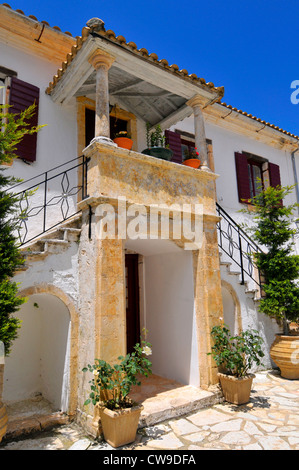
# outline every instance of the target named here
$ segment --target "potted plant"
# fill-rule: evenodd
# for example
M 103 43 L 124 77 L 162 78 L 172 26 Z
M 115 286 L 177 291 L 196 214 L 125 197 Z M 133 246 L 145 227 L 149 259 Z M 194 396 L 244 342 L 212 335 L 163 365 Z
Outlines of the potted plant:
M 294 237 L 298 232 L 297 227 L 293 225 L 291 218 L 298 204 L 284 205 L 283 201 L 293 190 L 293 186 L 277 187 L 275 188 L 270 186 L 261 192 L 250 201 L 254 207 L 253 218 L 254 224 L 250 229 L 256 242 L 265 247 L 265 252 L 256 254 L 256 264 L 264 278 L 263 287 L 264 297 L 260 300 L 259 311 L 277 320 L 282 325 L 282 334 L 277 334 L 275 340 L 270 349 L 270 355 L 275 364 L 279 367 L 282 377 L 290 379 L 299 379 L 299 340 L 298 331 L 291 328 L 291 324 L 298 325 L 299 321 L 299 288 L 298 284 L 299 272 L 299 256 L 294 253 Z
M 199 168 L 201 162 L 199 158 L 199 154 L 196 147 L 191 149 L 191 151 L 189 147 L 185 149 L 184 154 L 183 164 L 197 169 L 198 168 Z
M 127 131 L 120 131 L 119 133 L 115 134 L 115 138 L 113 140 L 118 146 L 119 147 L 124 148 L 130 150 L 132 149 L 133 141 L 134 140 L 131 140 L 130 136 Z
M 253 378 L 256 376 L 250 372 L 254 363 L 261 365 L 261 359 L 264 355 L 261 347 L 262 341 L 256 330 L 250 330 L 242 331 L 239 335 L 231 336 L 229 329 L 226 324 L 212 327 L 211 333 L 214 343 L 211 354 L 220 369 L 218 375 L 225 400 L 231 403 L 238 405 L 244 404 L 249 402 Z
M 172 150 L 168 148 L 165 142 L 165 136 L 162 130 L 160 125 L 156 126 L 153 131 L 150 131 L 151 126 L 148 122 L 146 125 L 146 132 L 147 148 L 142 151 L 142 153 L 162 159 L 167 160 L 171 160 L 173 154 Z
M 151 372 L 151 363 L 147 358 L 151 353 L 151 344 L 141 340 L 141 344 L 137 343 L 132 353 L 119 357 L 119 363 L 113 366 L 102 360 L 96 359 L 94 365 L 89 365 L 82 370 L 85 372 L 90 371 L 93 375 L 89 397 L 84 404 L 87 405 L 91 403 L 98 408 L 104 439 L 113 447 L 120 447 L 135 441 L 139 419 L 143 406 L 130 400 L 129 394 L 133 385 L 142 385 L 137 377 L 142 376 L 147 377 Z

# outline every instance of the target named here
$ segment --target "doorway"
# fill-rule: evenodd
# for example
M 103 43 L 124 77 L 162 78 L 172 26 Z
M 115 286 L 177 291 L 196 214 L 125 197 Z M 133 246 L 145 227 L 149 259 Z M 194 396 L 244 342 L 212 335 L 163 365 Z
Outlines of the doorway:
M 140 319 L 139 296 L 139 287 L 138 264 L 138 254 L 125 254 L 125 271 L 126 293 L 126 329 L 127 349 L 127 353 L 133 352 L 135 344 L 140 342 Z

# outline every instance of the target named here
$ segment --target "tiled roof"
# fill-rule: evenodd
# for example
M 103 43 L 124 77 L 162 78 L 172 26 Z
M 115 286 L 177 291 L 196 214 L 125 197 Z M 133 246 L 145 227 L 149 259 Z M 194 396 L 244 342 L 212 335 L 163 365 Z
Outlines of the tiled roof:
M 124 36 L 118 35 L 117 37 L 113 30 L 102 30 L 101 32 L 97 32 L 96 34 L 111 41 L 116 44 L 124 46 L 129 50 L 138 55 L 180 76 L 190 80 L 218 93 L 221 98 L 224 93 L 224 87 L 215 87 L 214 83 L 208 82 L 203 78 L 198 77 L 196 74 L 189 74 L 187 70 L 185 69 L 180 70 L 177 64 L 169 65 L 168 61 L 164 59 L 159 60 L 157 54 L 148 52 L 147 49 L 143 48 L 138 49 L 136 44 L 132 41 L 127 43 Z M 76 44 L 72 47 L 72 51 L 68 55 L 66 61 L 62 62 L 62 67 L 58 70 L 52 81 L 46 91 L 49 95 L 62 76 L 68 65 L 73 59 L 84 43 L 93 29 L 85 26 L 82 30 L 81 36 L 76 36 Z
M 296 139 L 299 140 L 299 136 L 293 134 L 277 126 L 250 114 L 244 111 L 237 109 L 237 108 L 222 102 L 218 103 L 220 104 L 228 109 L 229 109 L 242 115 L 252 119 L 262 124 L 278 131 L 284 133 L 284 134 Z

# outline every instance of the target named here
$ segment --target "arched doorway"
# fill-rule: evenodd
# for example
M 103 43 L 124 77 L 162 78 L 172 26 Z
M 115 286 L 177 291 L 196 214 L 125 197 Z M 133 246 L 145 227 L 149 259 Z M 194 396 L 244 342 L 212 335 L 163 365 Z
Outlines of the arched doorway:
M 56 288 L 43 286 L 24 290 L 21 294 L 29 299 L 17 313 L 17 317 L 22 321 L 19 336 L 14 343 L 11 354 L 6 360 L 5 369 L 3 398 L 6 403 L 21 401 L 39 396 L 44 398 L 50 404 L 52 411 L 74 412 L 74 392 L 70 389 L 74 381 L 75 369 L 75 363 L 71 364 L 74 344 L 72 344 L 74 329 L 68 302 L 63 301 L 68 298 Z
M 222 280 L 221 285 L 222 283 L 222 289 L 223 311 L 223 318 L 224 322 L 229 328 L 232 335 L 239 334 L 242 327 L 241 320 L 241 314 L 240 303 L 236 294 L 234 290 L 231 285 L 227 282 Z

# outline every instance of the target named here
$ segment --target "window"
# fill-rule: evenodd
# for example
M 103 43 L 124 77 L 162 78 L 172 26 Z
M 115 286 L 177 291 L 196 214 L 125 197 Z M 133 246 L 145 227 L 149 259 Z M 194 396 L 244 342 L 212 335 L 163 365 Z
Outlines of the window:
M 235 152 L 235 158 L 236 170 L 238 190 L 239 202 L 246 203 L 260 192 L 266 185 L 270 185 L 274 187 L 281 185 L 280 172 L 279 166 L 270 162 L 263 158 L 246 152 L 241 153 Z
M 169 146 L 169 147 L 173 152 L 173 156 L 171 161 L 178 163 L 182 163 L 184 159 L 184 154 L 187 149 L 191 150 L 195 148 L 195 139 L 194 135 L 186 132 L 179 131 L 173 132 L 174 131 L 165 130 L 165 134 L 166 142 Z M 206 141 L 207 145 L 208 159 L 208 164 L 212 171 L 214 171 L 214 164 L 212 146 L 212 141 L 208 139 Z
M 23 111 L 31 105 L 34 104 L 36 105 L 35 111 L 29 123 L 30 127 L 38 125 L 39 88 L 17 78 L 16 72 L 0 66 L 0 86 L 2 87 L 0 90 L 0 104 L 10 105 L 8 112 L 18 114 Z M 37 133 L 30 135 L 25 135 L 21 142 L 19 144 L 16 151 L 18 157 L 27 162 L 34 162 L 36 159 Z

